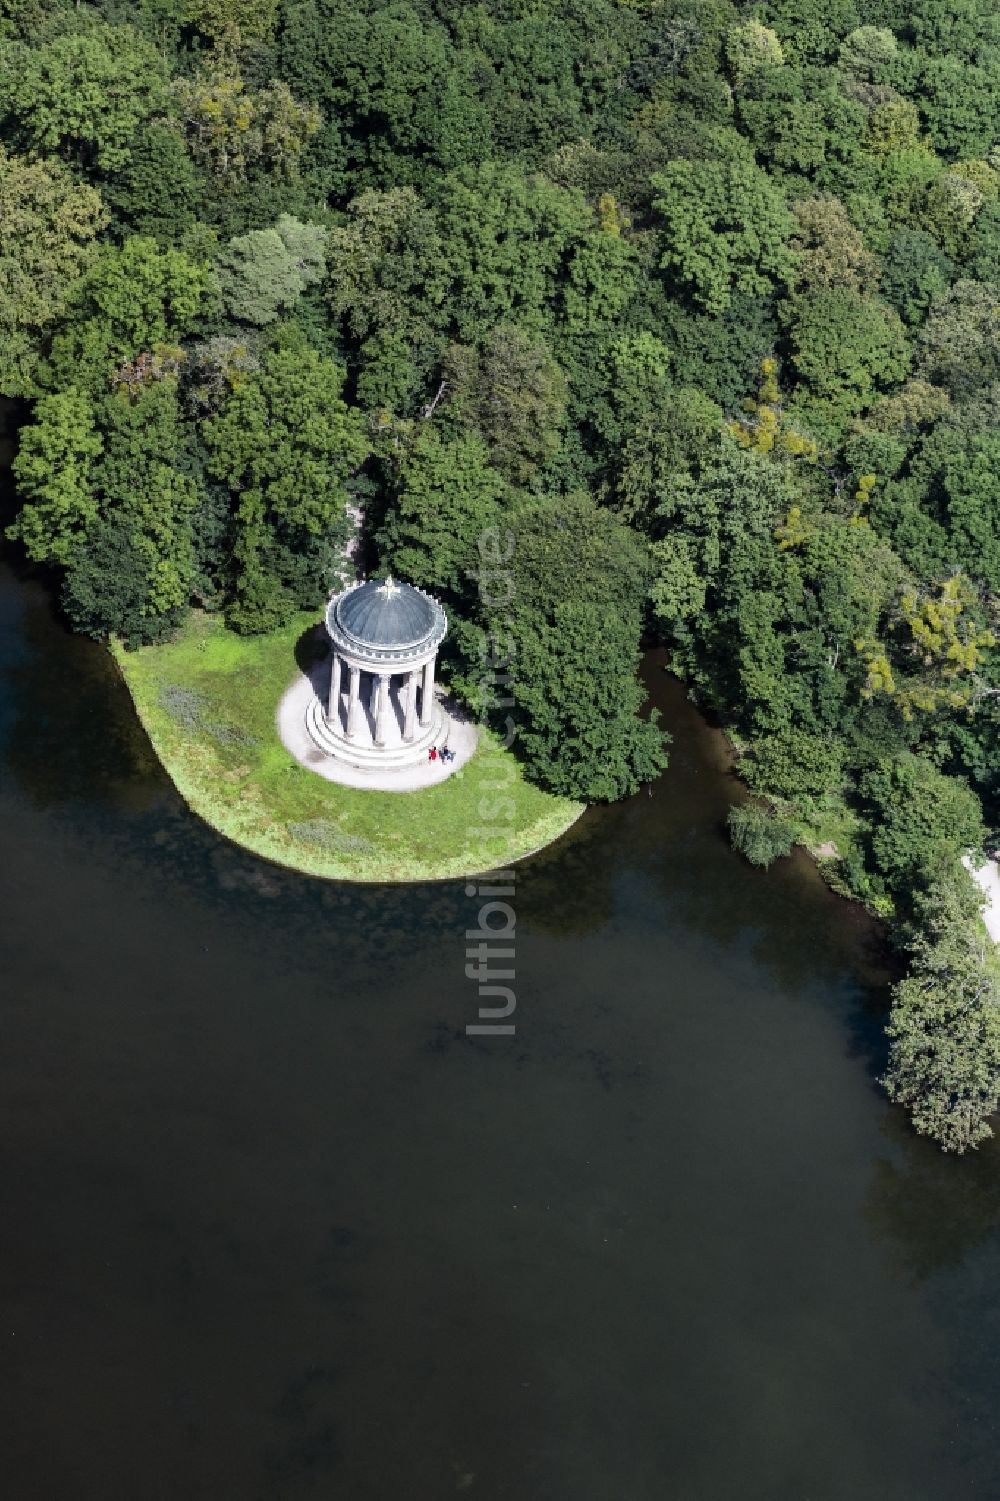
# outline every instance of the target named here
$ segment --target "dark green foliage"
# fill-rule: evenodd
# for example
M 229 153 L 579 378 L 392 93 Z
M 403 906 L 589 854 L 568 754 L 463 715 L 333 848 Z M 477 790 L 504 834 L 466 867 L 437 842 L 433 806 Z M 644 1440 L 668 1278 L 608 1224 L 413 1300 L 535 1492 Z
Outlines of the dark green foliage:
M 872 514 L 909 564 L 923 577 L 943 576 L 957 563 L 995 592 L 1000 586 L 1000 497 L 997 486 L 1000 446 L 997 397 L 992 395 L 948 412 L 911 447 L 904 477 L 887 486 L 885 495 L 876 499 Z
M 515 746 L 525 755 L 534 777 L 552 792 L 593 802 L 619 800 L 658 775 L 666 763 L 664 734 L 657 727 L 655 712 L 650 721 L 639 717 L 645 696 L 636 678 L 639 660 L 637 623 L 624 619 L 611 607 L 570 601 L 550 604 L 545 612 L 528 608 L 518 611 L 513 636 L 517 649 L 516 672 L 511 691 L 514 700 Z
M 755 390 L 762 360 L 772 352 L 779 335 L 773 300 L 759 295 L 737 294 L 732 296 L 726 310 L 718 316 L 691 312 L 677 304 L 670 305 L 665 315 L 663 332 L 668 337 L 673 356 L 673 374 L 676 384 L 700 389 L 728 412 L 737 411 L 741 401 Z
M 980 804 L 964 780 L 942 774 L 925 758 L 907 753 L 865 774 L 860 783 L 861 794 L 871 808 L 871 848 L 875 865 L 892 891 L 902 897 L 927 881 L 929 874 L 950 860 L 954 863 L 965 849 L 978 846 L 984 837 Z
M 750 79 L 739 101 L 740 118 L 760 154 L 773 168 L 834 188 L 850 183 L 866 123 L 866 112 L 860 103 L 846 97 L 836 74 L 827 68 L 800 69 L 784 67 L 761 70 Z
M 217 282 L 208 258 L 172 247 L 162 248 L 148 236 L 131 236 L 120 246 L 105 246 L 72 292 L 71 308 L 72 320 L 54 337 L 42 377 L 49 388 L 58 389 L 68 385 L 84 386 L 96 392 L 107 390 L 114 372 L 141 354 L 154 354 L 160 346 L 177 346 L 181 339 L 204 329 L 217 304 Z
M 917 369 L 928 379 L 945 387 L 956 399 L 968 398 L 1000 377 L 1000 287 L 963 278 L 935 302 L 919 339 Z
M 764 22 L 777 31 L 786 55 L 792 61 L 813 64 L 831 63 L 837 57 L 842 40 L 858 26 L 861 18 L 854 0 L 768 0 L 762 11 Z
M 260 368 L 234 387 L 221 411 L 201 425 L 209 474 L 230 486 L 235 526 L 233 598 L 227 613 L 231 622 L 243 631 L 266 630 L 287 619 L 293 609 L 323 598 L 345 577 L 344 549 L 349 537 L 347 480 L 365 458 L 369 447 L 358 415 L 342 401 L 343 374 L 338 367 L 309 350 L 292 347 L 268 352 Z
M 997 139 L 998 103 L 1000 96 L 1000 49 L 995 45 L 983 55 L 982 61 L 962 58 L 947 50 L 935 55 L 919 52 L 901 59 L 894 72 L 894 80 L 915 96 L 934 147 L 954 159 L 986 156 Z
M 94 528 L 66 574 L 62 587 L 61 602 L 73 630 L 103 640 L 115 634 L 129 646 L 145 645 L 166 639 L 182 618 L 182 608 L 175 607 L 162 612 L 152 612 L 149 607 L 151 583 L 149 562 L 135 542 L 130 527 L 116 516 L 100 522 Z
M 789 306 L 789 333 L 794 368 L 806 386 L 808 393 L 825 403 L 831 415 L 853 412 L 869 404 L 876 390 L 897 384 L 905 377 L 910 363 L 910 350 L 900 318 L 882 300 L 845 288 L 833 288 L 796 298 Z
M 194 226 L 206 205 L 207 188 L 178 134 L 165 123 L 153 121 L 133 136 L 129 161 L 103 188 L 104 197 L 124 223 L 140 234 L 151 236 L 162 243 L 168 243 Z
M 554 458 L 560 446 L 567 402 L 567 378 L 544 341 L 531 336 L 516 326 L 502 324 L 492 331 L 481 353 L 455 346 L 449 352 L 444 369 L 448 398 L 443 417 L 451 414 L 476 428 L 486 442 L 492 463 L 512 482 L 526 485 Z
M 442 595 L 449 606 L 465 604 L 473 595 L 480 537 L 498 523 L 507 488 L 499 474 L 490 468 L 488 448 L 478 436 L 464 434 L 447 441 L 431 426 L 424 426 L 397 463 L 394 487 L 397 495 L 380 537 L 380 554 L 399 576 Z
M 909 325 L 923 321 L 931 304 L 948 286 L 954 269 L 952 263 L 924 230 L 904 229 L 895 233 L 889 243 L 882 270 L 881 283 L 883 294 Z
M 635 791 L 664 766 L 663 736 L 653 719 L 639 718 L 644 696 L 637 679 L 642 604 L 649 574 L 644 547 L 612 516 L 581 494 L 561 498 L 547 497 L 524 504 L 480 540 L 478 620 L 485 635 L 469 638 L 463 676 L 467 691 L 493 706 L 501 725 L 507 724 L 534 777 L 550 790 L 592 801 L 610 801 Z M 505 658 L 503 691 L 490 690 L 486 666 L 490 656 Z M 477 644 L 483 647 L 479 661 L 472 653 Z
M 977 280 L 1000 285 L 1000 201 L 985 204 L 980 208 L 968 236 L 966 258 L 969 271 Z

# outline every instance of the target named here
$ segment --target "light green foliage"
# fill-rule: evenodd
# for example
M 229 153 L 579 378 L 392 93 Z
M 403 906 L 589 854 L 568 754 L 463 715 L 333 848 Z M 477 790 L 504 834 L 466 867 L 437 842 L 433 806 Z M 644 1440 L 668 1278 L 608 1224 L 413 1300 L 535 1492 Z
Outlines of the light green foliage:
M 234 389 L 222 413 L 203 424 L 204 437 L 212 456 L 212 472 L 238 491 L 249 488 L 267 490 L 270 506 L 289 522 L 315 534 L 323 530 L 338 509 L 338 497 L 348 476 L 364 459 L 368 446 L 360 421 L 342 402 L 343 375 L 336 366 L 311 351 L 277 350 L 265 356 L 261 368 Z
M 204 312 L 214 289 L 211 268 L 203 261 L 196 261 L 180 249 L 160 249 L 152 239 L 136 236 L 126 241 L 120 250 L 108 250 L 94 260 L 81 289 L 81 299 L 90 310 L 113 327 L 118 344 L 124 348 L 145 348 L 191 332 Z
M 36 561 L 68 565 L 99 511 L 94 486 L 94 465 L 102 450 L 102 439 L 96 430 L 94 410 L 89 399 L 78 391 L 70 390 L 40 398 L 35 407 L 34 422 L 23 431 L 13 470 L 24 504 L 8 535 L 21 541 L 30 557 Z
M 183 0 L 181 8 L 183 20 L 193 26 L 199 34 L 215 46 L 232 49 L 245 45 L 261 44 L 272 39 L 277 24 L 279 5 L 277 0 Z
M 227 311 L 237 321 L 263 327 L 292 309 L 304 290 L 322 280 L 325 269 L 326 232 L 322 226 L 302 223 L 288 215 L 282 215 L 272 229 L 250 231 L 245 235 L 233 238 L 220 253 L 218 263 L 224 303 Z
M 862 236 L 852 223 L 843 204 L 834 195 L 820 195 L 796 201 L 792 206 L 798 230 L 790 245 L 796 260 L 796 286 L 806 291 L 848 288 L 860 292 L 871 288 L 878 279 L 878 263 L 866 247 Z
M 920 219 L 946 253 L 953 256 L 958 255 L 962 250 L 969 232 L 984 201 L 984 191 L 977 182 L 957 170 L 943 172 L 928 186 Z
M 910 944 L 910 973 L 894 987 L 888 1028 L 890 1047 L 885 1085 L 890 1098 L 908 1108 L 915 1130 L 937 1142 L 945 1150 L 962 1154 L 992 1136 L 989 1120 L 1000 1104 L 1000 986 L 987 954 L 988 942 L 977 920 L 980 899 L 967 873 L 954 862 L 944 867 L 927 890 L 915 899 L 916 932 Z
M 752 864 L 766 869 L 777 859 L 788 855 L 794 846 L 796 833 L 794 823 L 754 804 L 743 804 L 730 808 L 727 821 L 733 847 Z
M 285 82 L 277 81 L 256 92 L 248 90 L 240 73 L 227 70 L 220 65 L 191 77 L 175 78 L 170 86 L 177 124 L 196 163 L 221 184 L 232 189 L 251 173 L 265 171 L 282 181 L 296 177 L 305 146 L 319 130 L 323 119 L 317 109 L 295 99 Z
M 775 32 L 758 21 L 752 19 L 729 28 L 725 40 L 725 57 L 734 87 L 739 89 L 750 76 L 762 68 L 780 66 L 785 60 L 780 42 Z
M 883 156 L 890 153 L 911 151 L 918 148 L 920 140 L 920 121 L 918 109 L 911 101 L 896 97 L 874 105 L 870 113 L 863 143 L 866 149 L 876 155 Z
M 802 796 L 815 798 L 839 791 L 844 781 L 844 750 L 837 739 L 791 728 L 782 733 L 758 738 L 754 743 L 751 756 L 740 761 L 740 772 L 753 788 L 764 794 L 795 798 Z
M 282 629 L 266 636 L 236 637 L 216 619 L 197 614 L 166 644 L 115 654 L 156 751 L 187 803 L 208 823 L 255 854 L 328 878 L 358 881 L 430 880 L 471 874 L 524 855 L 555 839 L 581 814 L 581 804 L 553 797 L 528 781 L 514 754 L 483 731 L 478 753 L 461 773 L 436 786 L 406 795 L 345 787 L 326 781 L 294 760 L 275 739 L 275 706 L 297 676 L 296 649 L 301 636 L 318 621 L 315 610 L 293 616 Z M 496 843 L 494 823 L 484 830 L 483 803 L 491 804 L 506 798 L 508 840 Z
M 964 397 L 1000 377 L 1000 287 L 963 278 L 934 304 L 919 339 L 917 367 L 920 374 L 949 390 L 954 397 Z
M 11 155 L 0 145 L 0 393 L 8 396 L 25 395 L 32 389 L 39 341 L 65 308 L 67 298 L 94 252 L 93 239 L 108 218 L 96 190 L 76 183 L 58 163 L 34 161 Z
M 727 163 L 676 161 L 653 177 L 656 210 L 661 224 L 661 266 L 671 279 L 687 289 L 697 304 L 710 312 L 723 312 L 735 291 L 764 295 L 789 279 L 792 264 L 786 243 L 793 231 L 793 220 L 780 193 L 761 170 Z
M 911 377 L 891 395 L 880 397 L 865 420 L 878 431 L 914 430 L 928 426 L 950 409 L 951 399 L 945 390 L 919 377 Z
M 39 45 L 10 47 L 0 60 L 0 107 L 14 125 L 18 142 L 31 151 L 55 155 L 85 171 L 109 174 L 121 169 L 128 160 L 132 140 L 139 125 L 156 111 L 165 82 L 163 63 L 154 48 L 129 27 L 97 26 L 65 33 Z
M 897 56 L 898 44 L 895 34 L 887 28 L 865 25 L 851 32 L 843 41 L 839 50 L 839 65 L 844 72 L 855 78 L 872 80 L 884 72 Z
M 74 290 L 72 302 L 76 320 L 54 339 L 46 376 L 47 383 L 57 386 L 72 380 L 98 390 L 105 389 L 113 368 L 137 354 L 179 340 L 194 331 L 213 308 L 217 293 L 214 271 L 208 259 L 195 259 L 180 249 L 162 249 L 149 237 L 133 236 L 120 247 L 104 246 Z
M 607 329 L 623 315 L 635 294 L 637 283 L 636 256 L 631 244 L 621 236 L 616 220 L 611 220 L 615 230 L 607 228 L 607 222 L 597 231 L 579 239 L 569 260 L 567 281 L 561 290 L 566 328 L 572 333 L 593 333 Z

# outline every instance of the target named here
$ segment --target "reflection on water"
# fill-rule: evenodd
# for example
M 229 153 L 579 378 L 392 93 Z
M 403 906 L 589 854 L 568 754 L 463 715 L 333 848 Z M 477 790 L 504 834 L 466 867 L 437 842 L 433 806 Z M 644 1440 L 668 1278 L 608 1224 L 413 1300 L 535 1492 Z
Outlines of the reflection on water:
M 960 1266 L 967 1253 L 990 1242 L 1000 1222 L 1000 1148 L 995 1141 L 962 1163 L 959 1171 L 942 1171 L 941 1153 L 931 1144 L 914 1136 L 900 1115 L 887 1114 L 882 1129 L 894 1149 L 891 1155 L 876 1159 L 865 1205 L 874 1231 L 913 1278 L 922 1282 L 941 1270 Z
M 828 893 L 804 860 L 755 873 L 729 851 L 722 826 L 734 789 L 722 747 L 653 660 L 648 671 L 676 741 L 668 774 L 625 806 L 589 813 L 561 843 L 521 868 L 518 886 L 518 1033 L 512 1041 L 465 1037 L 478 1000 L 462 969 L 474 907 L 461 884 L 364 889 L 312 881 L 259 862 L 219 839 L 186 812 L 154 763 L 107 657 L 54 623 L 40 587 L 0 580 L 0 964 L 0 1162 L 6 1207 L 0 1284 L 7 1359 L 0 1369 L 0 1402 L 8 1421 L 3 1494 L 15 1501 L 180 1501 L 434 1501 L 452 1495 L 549 1501 L 774 1501 L 917 1500 L 997 1495 L 994 1296 L 998 1272 L 996 1151 L 956 1163 L 914 1139 L 877 1090 L 887 960 L 863 916 Z

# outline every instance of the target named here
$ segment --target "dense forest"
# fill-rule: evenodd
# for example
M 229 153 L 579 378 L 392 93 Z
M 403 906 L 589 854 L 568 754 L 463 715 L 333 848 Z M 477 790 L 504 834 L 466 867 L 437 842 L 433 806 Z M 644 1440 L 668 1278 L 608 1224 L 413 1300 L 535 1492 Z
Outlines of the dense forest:
M 959 1152 L 983 1138 L 1000 1092 L 1000 1005 L 996 967 L 959 854 L 988 844 L 1000 807 L 1000 22 L 992 0 L 485 0 L 0 0 L 0 391 L 22 407 L 11 541 L 58 578 L 63 610 L 76 630 L 142 644 L 166 638 L 191 607 L 220 612 L 236 632 L 268 632 L 339 585 L 353 515 L 362 514 L 368 562 L 437 592 L 452 618 L 447 669 L 454 687 L 485 713 L 482 664 L 502 639 L 520 751 L 543 786 L 594 801 L 625 796 L 664 764 L 663 735 L 645 715 L 637 671 L 641 642 L 659 639 L 696 699 L 730 731 L 754 799 L 731 818 L 736 847 L 763 865 L 799 840 L 836 847 L 830 879 L 887 918 L 910 969 L 893 993 L 887 1086 L 922 1130 Z M 516 591 L 501 601 L 479 585 L 479 541 L 492 527 L 513 538 Z

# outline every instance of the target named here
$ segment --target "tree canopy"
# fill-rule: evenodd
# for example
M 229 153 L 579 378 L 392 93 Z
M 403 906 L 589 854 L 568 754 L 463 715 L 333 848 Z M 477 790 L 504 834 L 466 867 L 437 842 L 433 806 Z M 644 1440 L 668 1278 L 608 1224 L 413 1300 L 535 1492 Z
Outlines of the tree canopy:
M 0 392 L 19 401 L 18 506 L 7 536 L 54 579 L 74 628 L 131 642 L 162 640 L 194 605 L 244 632 L 267 631 L 342 583 L 357 516 L 369 568 L 392 570 L 441 594 L 452 618 L 442 674 L 515 741 L 530 776 L 559 791 L 598 801 L 628 796 L 662 765 L 663 741 L 637 675 L 643 643 L 661 644 L 674 671 L 733 736 L 756 800 L 733 816 L 731 837 L 750 859 L 778 859 L 794 837 L 839 851 L 830 879 L 889 919 L 913 966 L 895 1001 L 889 1089 L 949 1148 L 975 1144 L 993 1096 L 993 992 L 980 983 L 977 919 L 947 883 L 963 850 L 995 837 L 1000 811 L 1000 35 L 994 8 L 978 1 L 768 0 L 756 9 L 727 0 L 595 0 L 469 5 L 443 0 L 43 0 L 0 5 Z M 500 550 L 513 592 L 500 603 L 483 586 L 483 548 Z M 482 673 L 506 643 L 510 692 L 490 696 Z M 948 1067 L 921 1073 L 927 1036 Z

